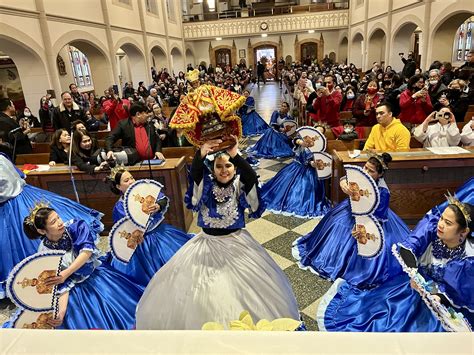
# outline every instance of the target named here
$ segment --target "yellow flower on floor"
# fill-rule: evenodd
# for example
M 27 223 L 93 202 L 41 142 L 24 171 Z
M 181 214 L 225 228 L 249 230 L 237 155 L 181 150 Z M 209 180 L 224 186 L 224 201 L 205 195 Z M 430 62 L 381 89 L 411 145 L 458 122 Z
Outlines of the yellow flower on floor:
M 229 326 L 230 330 L 259 331 L 293 331 L 300 326 L 301 322 L 293 319 L 287 318 L 282 318 L 271 321 L 264 319 L 260 320 L 257 324 L 254 324 L 252 317 L 248 311 L 244 311 L 239 315 L 239 320 L 231 321 Z M 226 328 L 222 324 L 215 322 L 207 322 L 202 326 L 202 330 L 223 330 Z

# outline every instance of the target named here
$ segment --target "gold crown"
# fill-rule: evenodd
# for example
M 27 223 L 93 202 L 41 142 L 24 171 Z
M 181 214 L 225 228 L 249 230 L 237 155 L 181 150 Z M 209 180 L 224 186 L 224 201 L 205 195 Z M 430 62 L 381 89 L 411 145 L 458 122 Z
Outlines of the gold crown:
M 370 158 L 368 159 L 373 158 L 377 159 L 380 163 L 383 169 L 384 170 L 388 170 L 388 167 L 383 160 L 382 156 L 379 155 L 373 152 L 369 151 L 367 154 L 367 156 Z
M 193 69 L 195 70 L 189 71 L 187 72 L 185 76 L 186 78 L 189 82 L 193 82 L 199 80 L 199 70 L 197 69 Z
M 117 173 L 122 172 L 128 171 L 126 167 L 122 164 L 118 164 L 120 165 L 116 165 L 113 169 L 112 167 L 110 174 L 109 173 L 108 178 L 112 181 L 114 181 L 115 177 Z
M 449 204 L 457 206 L 462 213 L 466 221 L 466 223 L 468 226 L 471 221 L 471 218 L 469 213 L 465 205 L 454 196 L 449 193 L 449 190 L 447 195 L 446 196 L 448 203 Z
M 46 202 L 39 201 L 30 209 L 30 213 L 28 217 L 26 219 L 26 223 L 31 226 L 34 227 L 35 227 L 34 223 L 36 215 L 40 209 L 47 208 L 49 207 L 49 204 Z

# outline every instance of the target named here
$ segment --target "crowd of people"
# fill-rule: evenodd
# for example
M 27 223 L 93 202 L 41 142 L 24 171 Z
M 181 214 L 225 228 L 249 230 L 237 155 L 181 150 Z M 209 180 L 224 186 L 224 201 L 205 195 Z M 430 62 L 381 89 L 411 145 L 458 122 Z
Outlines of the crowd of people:
M 188 75 L 181 72 L 174 78 L 166 69 L 159 71 L 152 68 L 153 83 L 148 87 L 127 83 L 120 98 L 112 86 L 98 102 L 79 93 L 74 83 L 62 95 L 57 108 L 48 96 L 42 97 L 38 123 L 26 108 L 21 119 L 10 99 L 0 99 L 0 139 L 13 146 L 0 155 L 0 226 L 13 233 L 0 239 L 2 258 L 0 298 L 5 297 L 5 282 L 14 265 L 36 251 L 62 250 L 66 252 L 58 274 L 43 281 L 48 286 L 57 285 L 58 313 L 44 326 L 71 329 L 201 329 L 208 321 L 227 325 L 247 310 L 254 320 L 290 318 L 298 324 L 292 330 L 304 330 L 295 296 L 288 279 L 272 258 L 245 228 L 247 218 L 260 218 L 264 210 L 308 218 L 321 218 L 314 230 L 294 242 L 292 252 L 301 267 L 335 282 L 318 307 L 319 329 L 365 331 L 443 331 L 444 323 L 424 304 L 420 293 L 429 292 L 437 302 L 472 324 L 474 305 L 472 285 L 474 196 L 472 179 L 459 189 L 455 198 L 430 210 L 412 231 L 390 208 L 390 190 L 384 179 L 389 170 L 391 152 L 410 148 L 411 134 L 427 147 L 473 145 L 473 120 L 465 123 L 461 133 L 456 122 L 462 122 L 474 95 L 474 52 L 470 52 L 468 63 L 450 75 L 448 63 L 435 63 L 425 72 L 419 71 L 412 55 L 405 59 L 402 73 L 397 73 L 376 63 L 362 76 L 354 65 L 333 64 L 327 59 L 321 64 L 295 64 L 282 68 L 282 76 L 296 100 L 303 102 L 307 112 L 309 133 L 299 133 L 290 111 L 291 103 L 283 102 L 273 113 L 268 126 L 255 110 L 255 101 L 246 87 L 254 78 L 244 64 L 225 69 L 200 66 Z M 169 199 L 161 192 L 154 201 L 141 207 L 146 214 L 159 217 L 160 223 L 136 239 L 137 246 L 128 264 L 124 266 L 114 253 L 101 254 L 96 245 L 97 236 L 103 229 L 100 212 L 70 203 L 65 198 L 29 186 L 13 163 L 15 154 L 31 153 L 30 128 L 36 124 L 52 135 L 50 165 L 67 164 L 70 154 L 73 165 L 91 174 L 107 170 L 107 182 L 118 197 L 112 217 L 117 224 L 128 215 L 125 196 L 136 180 L 124 166 L 112 166 L 111 162 L 124 161 L 129 164 L 153 158 L 163 160 L 162 146 L 186 144 L 182 129 L 174 128 L 162 110 L 167 107 L 176 107 L 177 126 L 193 124 L 193 129 L 202 129 L 211 114 L 235 122 L 234 112 L 239 112 L 245 135 L 261 135 L 260 139 L 241 156 L 237 134 L 225 137 L 231 141 L 224 149 L 221 137 L 201 141 L 191 164 L 189 186 L 183 203 L 197 214 L 198 235 L 190 235 L 162 222 Z M 378 150 L 386 153 L 371 153 L 361 172 L 372 182 L 378 203 L 371 216 L 383 235 L 384 243 L 376 255 L 365 257 L 358 253 L 359 244 L 365 244 L 370 236 L 355 226 L 351 203 L 366 194 L 342 177 L 339 187 L 349 198 L 333 207 L 318 176 L 324 165 L 310 149 L 318 139 L 325 141 L 325 131 L 340 126 L 340 111 L 351 111 L 354 117 L 346 126 L 372 128 L 363 148 L 368 151 Z M 269 159 L 294 156 L 294 160 L 263 185 L 249 162 L 256 158 Z M 96 109 L 111 129 L 101 149 L 92 133 Z M 412 268 L 419 279 L 427 280 L 425 290 L 413 284 L 392 252 Z M 224 95 L 229 107 L 221 107 L 215 99 Z M 44 196 L 50 206 L 37 204 L 37 196 Z M 114 144 L 120 139 L 123 147 L 115 151 Z M 15 316 L 3 326 L 15 326 Z

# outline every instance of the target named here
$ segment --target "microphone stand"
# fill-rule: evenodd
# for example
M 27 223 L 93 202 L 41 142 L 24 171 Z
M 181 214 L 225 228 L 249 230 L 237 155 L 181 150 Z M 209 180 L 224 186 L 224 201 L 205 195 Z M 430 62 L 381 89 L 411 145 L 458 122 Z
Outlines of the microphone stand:
M 71 130 L 71 134 L 69 150 L 68 165 L 71 181 L 75 195 L 75 196 L 77 203 L 80 203 L 79 197 L 76 186 L 75 181 L 72 170 L 72 166 L 71 162 L 72 158 L 72 145 L 74 132 L 75 131 Z

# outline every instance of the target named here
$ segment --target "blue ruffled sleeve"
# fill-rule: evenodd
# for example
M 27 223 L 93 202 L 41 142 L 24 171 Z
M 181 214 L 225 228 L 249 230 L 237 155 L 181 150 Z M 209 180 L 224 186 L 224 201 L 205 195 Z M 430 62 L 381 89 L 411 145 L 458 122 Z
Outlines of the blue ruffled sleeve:
M 471 256 L 466 258 L 453 260 L 447 263 L 443 279 L 444 282 L 439 282 L 438 285 L 439 292 L 445 296 L 453 306 L 467 308 L 472 312 L 474 312 L 474 257 Z
M 279 112 L 278 111 L 274 111 L 272 114 L 270 121 L 270 126 L 275 125 L 277 125 L 277 120 L 279 116 Z
M 247 97 L 245 104 L 247 106 L 250 108 L 253 108 L 255 105 L 255 101 L 253 97 L 249 96 L 250 97 Z
M 85 221 L 75 221 L 68 227 L 67 227 L 69 231 L 73 241 L 73 248 L 77 255 L 83 251 L 93 251 L 96 249 L 95 244 L 95 236 Z
M 209 174 L 204 174 L 202 180 L 198 183 L 191 179 L 189 186 L 185 195 L 184 201 L 187 208 L 196 212 L 198 212 L 202 206 L 212 194 L 212 182 L 211 178 Z
M 388 212 L 390 201 L 390 194 L 389 190 L 383 187 L 379 187 L 380 197 L 380 201 L 379 205 L 375 211 L 374 214 L 375 217 L 382 222 L 386 221 L 387 220 Z
M 419 222 L 415 228 L 410 234 L 408 238 L 399 245 L 404 248 L 409 250 L 413 253 L 416 258 L 420 258 L 426 250 L 430 243 L 434 241 L 437 237 L 436 230 L 439 217 L 431 214 L 428 214 Z
M 114 206 L 113 211 L 112 218 L 113 216 L 113 222 L 115 223 L 124 217 L 125 217 L 126 213 L 125 214 L 124 202 L 122 198 L 120 198 L 116 203 Z

